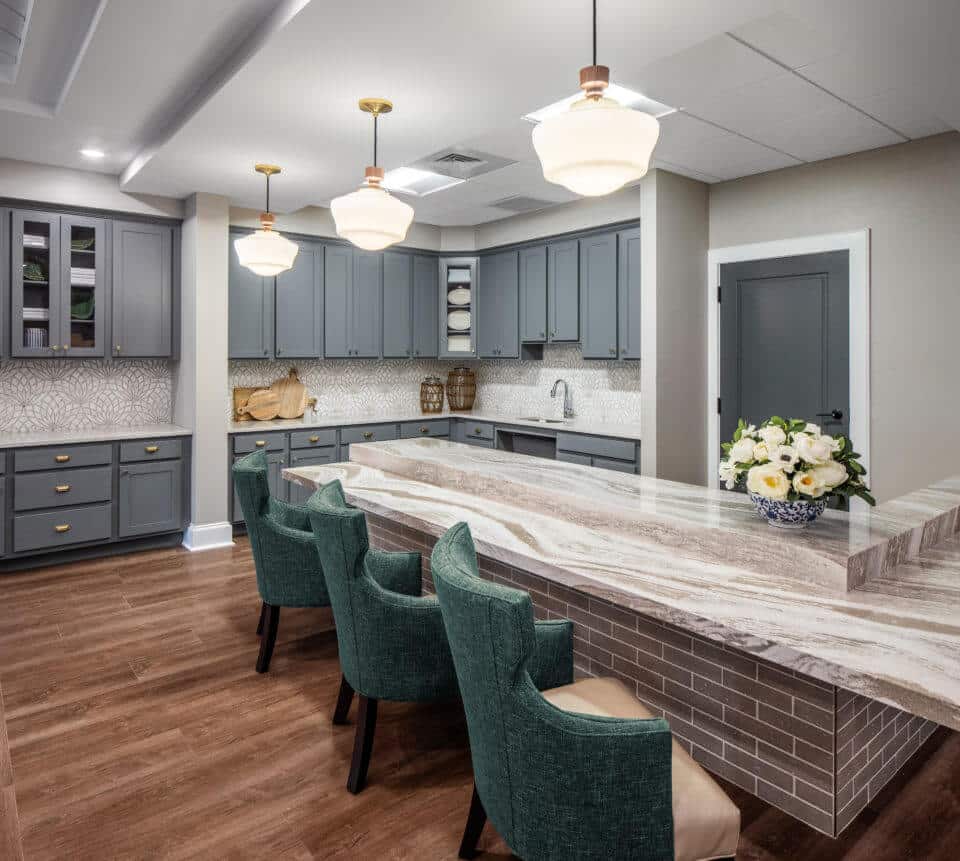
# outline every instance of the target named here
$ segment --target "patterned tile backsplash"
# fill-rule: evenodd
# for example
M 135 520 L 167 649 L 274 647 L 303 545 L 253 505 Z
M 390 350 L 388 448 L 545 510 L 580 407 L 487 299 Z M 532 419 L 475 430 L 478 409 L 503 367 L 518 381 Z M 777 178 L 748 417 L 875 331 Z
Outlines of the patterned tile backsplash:
M 26 431 L 79 429 L 110 425 L 135 425 L 170 422 L 172 413 L 173 363 L 165 360 L 126 360 L 122 361 L 88 360 L 13 360 L 0 363 L 0 431 Z
M 575 412 L 579 417 L 615 422 L 636 422 L 640 420 L 640 366 L 634 362 L 584 361 L 578 346 L 546 346 L 543 361 L 489 360 L 466 362 L 477 371 L 478 392 L 475 408 L 509 414 L 554 416 L 562 412 L 562 398 L 550 399 L 550 389 L 555 379 L 562 378 L 569 382 Z M 419 407 L 419 385 L 425 376 L 436 375 L 445 381 L 448 371 L 460 363 L 454 361 L 364 360 L 304 360 L 292 362 L 247 360 L 230 362 L 230 387 L 266 385 L 286 374 L 291 365 L 295 366 L 310 395 L 318 397 L 318 414 L 341 414 L 352 411 L 390 410 Z M 229 392 L 225 401 L 227 415 L 233 410 Z

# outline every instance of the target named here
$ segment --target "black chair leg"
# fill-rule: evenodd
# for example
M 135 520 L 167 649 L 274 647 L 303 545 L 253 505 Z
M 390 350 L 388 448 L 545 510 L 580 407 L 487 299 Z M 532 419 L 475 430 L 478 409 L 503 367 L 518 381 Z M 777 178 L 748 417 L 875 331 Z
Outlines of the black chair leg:
M 257 628 L 256 633 L 258 636 L 262 635 L 267 614 L 267 607 L 268 605 L 264 602 L 262 602 L 261 611 Z
M 377 716 L 378 700 L 360 695 L 358 717 L 352 761 L 347 784 L 348 791 L 357 795 L 365 787 L 368 768 L 373 745 Z
M 462 839 L 458 858 L 463 859 L 472 859 L 476 857 L 477 845 L 487 819 L 487 815 L 474 784 L 470 808 Z
M 338 698 L 332 722 L 335 725 L 343 725 L 348 723 L 348 714 L 354 695 L 354 691 L 344 676 L 342 676 Z
M 256 667 L 257 673 L 264 673 L 268 671 L 275 643 L 278 627 L 280 611 L 280 607 L 265 604 L 263 608 L 267 610 L 266 627 L 262 637 L 261 645 Z

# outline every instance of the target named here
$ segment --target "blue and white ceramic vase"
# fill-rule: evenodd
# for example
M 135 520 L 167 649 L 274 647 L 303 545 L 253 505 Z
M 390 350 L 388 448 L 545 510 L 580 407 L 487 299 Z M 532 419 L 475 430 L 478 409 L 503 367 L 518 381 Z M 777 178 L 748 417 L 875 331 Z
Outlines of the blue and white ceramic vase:
M 823 498 L 809 501 L 803 500 L 794 501 L 769 499 L 758 494 L 750 493 L 750 497 L 754 504 L 758 514 L 767 521 L 768 525 L 784 529 L 802 529 L 815 521 L 822 514 L 826 507 L 827 500 Z

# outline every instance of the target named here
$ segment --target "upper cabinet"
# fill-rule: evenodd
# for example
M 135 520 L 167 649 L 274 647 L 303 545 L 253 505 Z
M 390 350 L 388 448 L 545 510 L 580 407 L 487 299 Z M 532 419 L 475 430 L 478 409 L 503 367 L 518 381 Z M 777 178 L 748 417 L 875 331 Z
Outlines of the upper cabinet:
M 274 349 L 274 279 L 257 275 L 240 263 L 232 241 L 244 232 L 232 232 L 229 247 L 228 288 L 228 353 L 230 359 L 272 358 Z
M 174 230 L 171 226 L 117 221 L 112 224 L 113 332 L 111 351 L 115 357 L 169 357 L 173 351 L 173 309 L 174 299 L 173 254 Z
M 439 349 L 438 296 L 438 270 L 436 258 L 423 255 L 413 255 L 413 294 L 412 321 L 413 327 L 412 344 L 414 357 L 422 357 L 437 358 Z M 385 317 L 385 328 L 389 324 L 389 317 Z M 386 278 L 383 290 L 387 289 Z
M 323 355 L 324 317 L 324 248 L 321 244 L 307 241 L 298 241 L 299 250 L 292 268 L 278 275 L 273 289 L 275 330 L 274 335 L 275 358 L 317 358 Z
M 580 324 L 582 353 L 584 358 L 617 358 L 617 233 L 607 233 L 580 239 Z
M 580 338 L 579 302 L 580 284 L 579 261 L 579 243 L 575 240 L 552 243 L 547 246 L 548 324 L 547 340 L 551 342 L 577 342 Z
M 435 258 L 389 250 L 383 254 L 383 357 L 388 358 L 436 358 L 438 351 L 437 293 L 437 266 Z
M 440 335 L 439 358 L 465 359 L 477 357 L 477 314 L 478 306 L 477 283 L 477 271 L 478 265 L 476 256 L 455 258 L 441 258 L 439 262 L 439 331 Z
M 520 340 L 525 343 L 543 343 L 547 338 L 547 250 L 544 245 L 519 251 L 519 304 Z
M 324 306 L 325 357 L 337 358 L 379 357 L 381 351 L 382 327 L 382 254 L 338 246 L 329 246 L 325 252 Z
M 518 252 L 512 251 L 489 255 L 481 258 L 479 274 L 478 292 L 477 335 L 478 353 L 481 358 L 517 358 L 519 354 L 519 316 Z
M 618 235 L 618 339 L 619 359 L 640 359 L 641 329 L 641 234 L 640 227 L 622 231 Z

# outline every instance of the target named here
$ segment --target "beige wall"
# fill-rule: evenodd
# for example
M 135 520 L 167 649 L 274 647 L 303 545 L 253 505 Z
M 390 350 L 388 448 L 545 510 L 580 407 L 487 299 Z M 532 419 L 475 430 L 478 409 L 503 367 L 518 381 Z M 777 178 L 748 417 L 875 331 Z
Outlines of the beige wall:
M 960 471 L 960 448 L 957 444 L 960 424 L 960 400 L 957 396 L 958 328 L 960 321 L 960 133 L 950 133 L 891 147 L 715 185 L 710 190 L 710 248 L 718 248 L 755 242 L 870 228 L 871 234 L 871 483 L 879 499 L 888 499 Z

